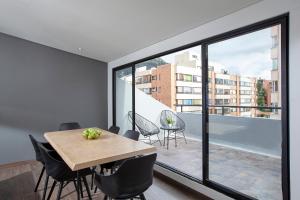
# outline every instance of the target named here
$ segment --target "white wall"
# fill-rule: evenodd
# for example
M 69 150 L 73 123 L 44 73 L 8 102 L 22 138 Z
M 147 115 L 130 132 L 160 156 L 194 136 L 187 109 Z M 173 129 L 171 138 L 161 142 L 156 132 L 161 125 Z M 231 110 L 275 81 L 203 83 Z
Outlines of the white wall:
M 128 112 L 132 110 L 131 102 L 132 94 L 132 84 L 120 79 L 117 79 L 116 84 L 117 91 L 118 97 L 116 100 L 116 110 L 118 111 L 116 114 L 116 120 L 117 124 L 120 128 L 120 133 L 123 134 L 127 130 L 132 129 L 132 125 L 128 119 Z M 146 94 L 138 88 L 135 88 L 135 92 L 136 102 L 135 101 L 136 110 L 135 112 L 145 117 L 149 120 L 154 123 L 159 127 L 160 123 L 160 114 L 162 110 L 170 110 L 170 108 L 160 102 L 156 100 L 151 96 Z
M 300 200 L 300 191 L 298 187 L 300 184 L 300 158 L 299 154 L 300 150 L 300 129 L 297 122 L 300 117 L 300 106 L 299 102 L 300 96 L 300 90 L 297 86 L 300 72 L 300 68 L 298 58 L 300 54 L 300 25 L 298 20 L 300 19 L 300 0 L 265 0 L 261 2 L 224 17 L 201 26 L 181 34 L 158 43 L 133 53 L 109 63 L 108 78 L 108 124 L 111 124 L 112 120 L 112 79 L 112 68 L 140 59 L 168 50 L 188 44 L 215 35 L 238 28 L 266 19 L 288 12 L 290 12 L 290 69 L 289 73 L 290 95 L 290 146 L 291 194 L 292 200 Z

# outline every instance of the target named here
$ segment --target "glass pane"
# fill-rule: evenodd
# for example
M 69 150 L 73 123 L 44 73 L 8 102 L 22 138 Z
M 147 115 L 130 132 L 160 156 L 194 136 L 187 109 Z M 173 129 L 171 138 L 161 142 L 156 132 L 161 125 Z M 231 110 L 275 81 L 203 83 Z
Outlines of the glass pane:
M 152 143 L 158 148 L 158 161 L 168 165 L 176 169 L 202 180 L 202 165 L 201 124 L 202 120 L 201 109 L 202 98 L 201 93 L 201 46 L 193 48 L 178 52 L 137 64 L 135 74 L 136 85 L 135 94 L 136 112 L 140 117 L 140 121 L 136 119 L 136 123 L 143 136 L 139 138 L 146 143 Z M 161 114 L 163 110 L 169 110 L 176 115 L 170 116 L 165 117 Z M 186 127 L 180 127 L 177 122 L 181 119 Z M 178 126 L 180 128 L 176 133 L 176 142 L 174 129 L 170 128 Z M 163 127 L 170 121 L 170 127 Z M 163 145 L 159 144 L 158 137 Z M 187 138 L 185 143 L 184 135 Z M 151 126 L 152 122 L 156 126 Z M 164 130 L 160 127 L 168 128 Z M 169 140 L 167 136 L 169 131 Z M 177 115 L 180 119 L 176 119 Z
M 126 130 L 132 130 L 132 126 L 130 122 L 128 120 L 128 112 L 132 110 L 132 67 L 129 67 L 115 72 L 116 78 L 116 125 L 120 127 L 120 134 L 122 134 L 126 132 Z
M 266 200 L 282 200 L 281 183 L 281 97 L 280 86 L 281 82 L 280 69 L 280 46 L 280 25 L 269 28 L 224 41 L 209 45 L 208 49 L 209 67 L 209 77 L 211 78 L 209 86 L 209 179 L 223 185 L 255 198 Z

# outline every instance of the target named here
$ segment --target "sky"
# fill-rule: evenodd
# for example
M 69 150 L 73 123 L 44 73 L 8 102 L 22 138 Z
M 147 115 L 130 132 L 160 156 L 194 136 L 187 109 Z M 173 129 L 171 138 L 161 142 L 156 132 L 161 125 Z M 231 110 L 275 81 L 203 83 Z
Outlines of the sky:
M 220 69 L 228 70 L 230 74 L 235 74 L 243 76 L 255 77 L 270 80 L 271 78 L 271 71 L 272 67 L 271 52 L 270 50 L 272 46 L 271 28 L 265 29 L 227 40 L 209 45 L 208 48 L 208 53 L 209 65 L 215 66 L 215 71 L 220 71 Z M 197 46 L 189 49 L 162 57 L 165 61 L 170 63 L 174 63 L 174 55 L 187 51 L 192 51 L 201 54 L 201 46 Z

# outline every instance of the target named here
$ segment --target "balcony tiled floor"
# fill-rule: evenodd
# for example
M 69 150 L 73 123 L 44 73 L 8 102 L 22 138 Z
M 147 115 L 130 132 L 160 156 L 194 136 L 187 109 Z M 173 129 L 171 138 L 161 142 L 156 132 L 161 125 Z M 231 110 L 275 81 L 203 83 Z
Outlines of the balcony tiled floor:
M 210 159 L 209 163 L 210 167 L 210 180 L 234 189 L 248 195 L 259 199 L 268 200 L 277 200 L 282 199 L 281 190 L 281 159 L 253 153 L 223 146 L 210 144 Z M 169 151 L 166 147 L 161 147 L 158 142 L 154 145 L 158 147 L 158 160 L 188 174 L 192 175 L 202 180 L 202 146 L 200 141 L 188 140 L 186 145 L 184 141 L 179 139 L 177 149 L 174 145 L 174 140 L 170 141 Z

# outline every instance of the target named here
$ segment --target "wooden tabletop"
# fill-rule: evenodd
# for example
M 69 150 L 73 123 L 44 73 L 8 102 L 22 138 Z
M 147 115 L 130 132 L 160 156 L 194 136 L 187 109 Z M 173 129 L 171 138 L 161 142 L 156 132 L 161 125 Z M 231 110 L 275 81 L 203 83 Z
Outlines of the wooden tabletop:
M 75 171 L 100 164 L 106 163 L 123 159 L 128 158 L 134 156 L 152 153 L 156 152 L 156 148 L 152 146 L 139 141 L 135 141 L 124 137 L 123 136 L 114 134 L 104 130 L 101 136 L 97 139 L 93 140 L 89 140 L 85 139 L 82 135 L 83 129 L 74 130 L 51 132 L 44 133 L 46 139 L 53 147 L 72 170 Z

